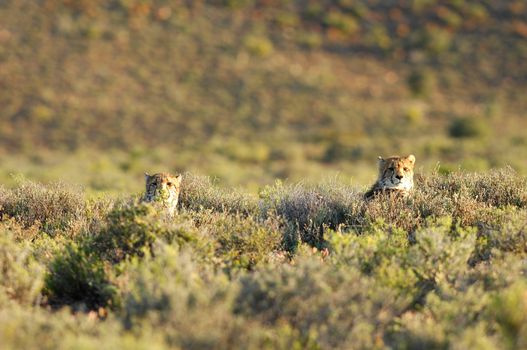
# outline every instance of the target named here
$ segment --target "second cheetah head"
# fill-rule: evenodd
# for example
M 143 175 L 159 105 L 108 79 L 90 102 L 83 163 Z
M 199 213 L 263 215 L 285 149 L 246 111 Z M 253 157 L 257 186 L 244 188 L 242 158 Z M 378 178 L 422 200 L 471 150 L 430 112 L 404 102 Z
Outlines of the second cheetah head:
M 379 157 L 379 172 L 378 183 L 379 187 L 386 189 L 393 189 L 407 191 L 411 190 L 413 187 L 413 180 L 415 161 L 415 155 L 410 155 L 405 157 L 399 157 L 397 156 L 386 158 Z

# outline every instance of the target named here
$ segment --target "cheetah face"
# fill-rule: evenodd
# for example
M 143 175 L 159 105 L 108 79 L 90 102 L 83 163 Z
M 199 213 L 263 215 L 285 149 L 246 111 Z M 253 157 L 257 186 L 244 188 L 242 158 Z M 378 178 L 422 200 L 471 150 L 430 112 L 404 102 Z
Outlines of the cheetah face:
M 406 190 L 410 190 L 413 186 L 413 173 L 415 162 L 415 156 L 411 155 L 405 157 L 392 157 L 384 159 L 379 156 L 379 182 L 383 188 Z
M 144 199 L 145 202 L 158 202 L 168 209 L 169 213 L 173 214 L 177 206 L 181 183 L 182 179 L 182 175 L 175 176 L 165 173 L 156 173 L 158 174 L 151 175 L 145 174 L 146 188 Z

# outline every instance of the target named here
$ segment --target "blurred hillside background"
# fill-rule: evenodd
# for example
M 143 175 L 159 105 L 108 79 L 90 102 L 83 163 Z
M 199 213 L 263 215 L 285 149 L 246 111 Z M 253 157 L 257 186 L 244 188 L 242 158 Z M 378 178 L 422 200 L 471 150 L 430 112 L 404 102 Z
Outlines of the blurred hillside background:
M 415 153 L 420 171 L 432 171 L 440 164 L 439 171 L 446 173 L 460 168 L 476 172 L 509 165 L 524 175 L 527 171 L 527 4 L 525 0 L 405 0 L 303 0 L 172 0 L 1 0 L 0 11 L 0 184 L 12 185 L 18 173 L 35 180 L 62 180 L 83 185 L 93 192 L 141 191 L 144 171 L 190 171 L 213 176 L 223 186 L 242 186 L 253 191 L 277 178 L 314 181 L 340 174 L 340 180 L 364 186 L 375 180 L 376 156 Z

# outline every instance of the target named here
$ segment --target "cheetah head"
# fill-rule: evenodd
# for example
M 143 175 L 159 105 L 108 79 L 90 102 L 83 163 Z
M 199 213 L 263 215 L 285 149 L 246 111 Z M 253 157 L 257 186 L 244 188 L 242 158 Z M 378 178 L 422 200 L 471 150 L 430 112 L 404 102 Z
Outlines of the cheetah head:
M 173 214 L 176 208 L 178 201 L 182 179 L 182 175 L 174 176 L 167 173 L 159 173 L 152 175 L 145 173 L 146 190 L 144 198 L 144 202 L 158 202 L 168 209 L 169 213 Z
M 413 188 L 413 180 L 415 160 L 415 156 L 413 155 L 403 157 L 395 156 L 387 158 L 379 157 L 379 177 L 378 181 L 381 186 L 388 189 L 409 190 Z

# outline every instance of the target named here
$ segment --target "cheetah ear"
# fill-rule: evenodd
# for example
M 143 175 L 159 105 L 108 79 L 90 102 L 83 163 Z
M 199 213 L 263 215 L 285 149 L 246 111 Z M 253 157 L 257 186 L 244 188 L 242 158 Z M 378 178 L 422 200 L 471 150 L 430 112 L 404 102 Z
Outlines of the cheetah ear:
M 415 156 L 412 154 L 410 154 L 407 158 L 411 163 L 415 163 Z
M 181 184 L 182 180 L 182 174 L 178 174 L 180 175 L 175 176 L 176 184 L 179 186 Z
M 145 176 L 145 180 L 148 181 L 150 177 L 150 175 L 149 174 L 145 172 L 144 174 Z
M 378 156 L 378 166 L 380 170 L 382 169 L 385 163 L 385 160 L 380 156 Z

